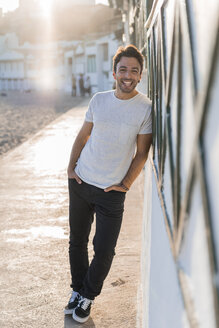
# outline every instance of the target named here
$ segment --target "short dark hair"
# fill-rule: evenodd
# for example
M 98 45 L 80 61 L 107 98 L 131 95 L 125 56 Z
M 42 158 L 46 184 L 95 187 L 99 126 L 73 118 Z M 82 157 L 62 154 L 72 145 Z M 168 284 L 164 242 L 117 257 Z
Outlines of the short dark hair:
M 140 51 L 133 45 L 127 45 L 126 47 L 120 46 L 122 47 L 119 47 L 114 57 L 113 58 L 113 70 L 116 74 L 116 68 L 118 63 L 121 59 L 121 57 L 133 57 L 137 59 L 140 65 L 141 69 L 140 73 L 142 73 L 143 67 L 144 58 Z

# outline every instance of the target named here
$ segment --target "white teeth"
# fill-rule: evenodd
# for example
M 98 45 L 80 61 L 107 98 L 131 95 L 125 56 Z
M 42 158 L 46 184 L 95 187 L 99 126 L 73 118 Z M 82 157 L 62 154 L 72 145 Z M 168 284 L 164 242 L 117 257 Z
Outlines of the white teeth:
M 132 82 L 128 81 L 123 81 L 124 84 L 128 86 L 130 86 Z

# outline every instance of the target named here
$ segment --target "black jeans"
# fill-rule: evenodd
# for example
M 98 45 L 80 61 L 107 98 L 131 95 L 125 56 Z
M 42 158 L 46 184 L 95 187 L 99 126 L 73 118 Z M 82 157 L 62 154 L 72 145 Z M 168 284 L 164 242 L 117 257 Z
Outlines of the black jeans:
M 75 179 L 69 179 L 69 219 L 70 229 L 69 256 L 72 281 L 71 286 L 73 290 L 78 292 L 83 296 L 92 300 L 100 293 L 105 279 L 110 269 L 115 252 L 115 249 L 121 226 L 123 213 L 124 209 L 125 193 L 116 191 L 104 192 L 104 190 L 88 184 L 84 182 L 78 184 Z M 96 212 L 96 232 L 93 240 L 94 250 L 94 256 L 89 266 L 88 253 L 87 249 L 90 231 L 94 216 Z

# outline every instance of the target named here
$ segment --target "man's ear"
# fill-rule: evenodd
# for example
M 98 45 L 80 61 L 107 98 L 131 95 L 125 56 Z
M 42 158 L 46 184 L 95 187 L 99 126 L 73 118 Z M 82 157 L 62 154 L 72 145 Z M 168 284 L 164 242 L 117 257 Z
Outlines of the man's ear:
M 117 73 L 113 72 L 113 76 L 116 81 L 116 74 Z
M 142 73 L 141 72 L 140 79 L 139 78 L 138 83 L 140 83 L 142 77 Z

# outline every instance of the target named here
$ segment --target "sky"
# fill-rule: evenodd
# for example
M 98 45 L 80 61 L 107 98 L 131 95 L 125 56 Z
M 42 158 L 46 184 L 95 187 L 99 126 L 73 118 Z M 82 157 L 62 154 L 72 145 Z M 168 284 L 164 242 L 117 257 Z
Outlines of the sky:
M 0 0 L 0 8 L 2 8 L 4 13 L 8 11 L 11 11 L 17 8 L 18 6 L 19 0 Z M 108 1 L 106 0 L 96 0 L 96 5 L 97 3 L 108 4 Z M 45 1 L 47 0 L 43 0 Z

